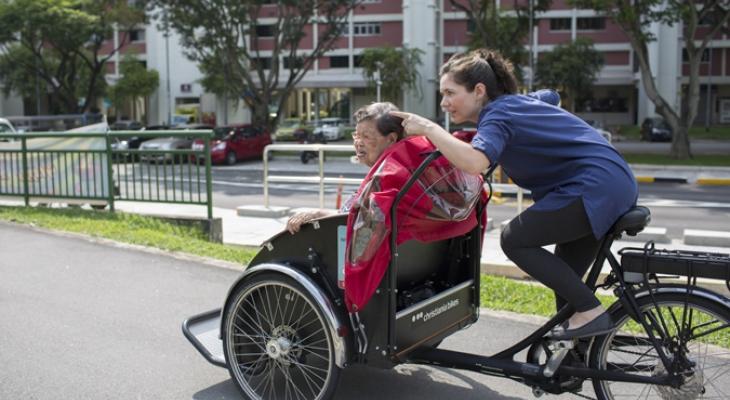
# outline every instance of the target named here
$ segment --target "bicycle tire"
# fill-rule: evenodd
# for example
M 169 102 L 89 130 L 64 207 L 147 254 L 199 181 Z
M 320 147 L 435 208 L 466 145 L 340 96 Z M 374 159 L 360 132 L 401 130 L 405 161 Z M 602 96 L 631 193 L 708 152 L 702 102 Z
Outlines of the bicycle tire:
M 290 398 L 320 400 L 331 399 L 337 386 L 341 369 L 334 362 L 334 341 L 327 326 L 321 307 L 305 288 L 290 277 L 275 273 L 262 273 L 252 277 L 237 288 L 231 296 L 232 302 L 224 317 L 223 349 L 230 375 L 245 398 L 258 399 L 269 399 Z
M 658 318 L 661 314 L 667 332 L 671 338 L 676 340 L 680 335 L 692 331 L 694 323 L 699 323 L 692 334 L 695 339 L 687 342 L 686 358 L 695 363 L 690 372 L 685 373 L 685 382 L 678 388 L 637 383 L 611 382 L 593 379 L 594 389 L 599 400 L 611 400 L 632 398 L 643 399 L 683 399 L 706 398 L 725 399 L 730 395 L 730 309 L 695 294 L 659 293 L 653 296 L 659 311 L 649 295 L 636 301 L 644 314 L 651 313 Z M 654 376 L 665 373 L 664 366 L 642 327 L 631 318 L 624 306 L 619 306 L 611 312 L 618 329 L 610 334 L 596 338 L 590 352 L 590 367 L 603 370 L 609 369 Z M 669 353 L 670 358 L 680 356 L 680 349 Z M 683 313 L 685 303 L 692 312 Z

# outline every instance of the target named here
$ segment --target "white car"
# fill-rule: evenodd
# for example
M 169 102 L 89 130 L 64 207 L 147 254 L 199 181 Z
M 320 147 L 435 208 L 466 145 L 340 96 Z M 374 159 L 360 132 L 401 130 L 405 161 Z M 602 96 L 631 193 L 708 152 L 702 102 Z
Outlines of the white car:
M 12 124 L 8 120 L 4 118 L 0 118 L 0 142 L 7 141 L 12 141 L 16 139 L 4 137 L 6 135 L 13 135 L 17 134 L 17 133 Z
M 337 118 L 324 118 L 319 120 L 319 124 L 315 127 L 313 133 L 316 135 L 321 133 L 325 138 L 327 140 L 335 141 L 344 138 L 345 129 L 349 122 L 347 119 Z

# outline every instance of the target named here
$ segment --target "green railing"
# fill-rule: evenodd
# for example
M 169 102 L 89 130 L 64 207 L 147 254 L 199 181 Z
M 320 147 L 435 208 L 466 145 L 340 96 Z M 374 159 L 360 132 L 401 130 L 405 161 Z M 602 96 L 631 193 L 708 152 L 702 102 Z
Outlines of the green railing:
M 73 202 L 87 202 L 93 205 L 108 205 L 113 212 L 115 201 L 125 201 L 206 205 L 208 218 L 212 220 L 212 200 L 210 142 L 213 133 L 208 130 L 190 131 L 117 131 L 108 133 L 80 133 L 58 132 L 2 135 L 0 145 L 0 196 L 22 198 L 27 206 L 31 201 L 44 202 L 62 201 Z M 155 146 L 151 140 L 137 149 L 129 149 L 127 144 L 155 138 L 166 138 L 167 145 Z M 195 140 L 202 141 L 203 146 L 190 147 Z

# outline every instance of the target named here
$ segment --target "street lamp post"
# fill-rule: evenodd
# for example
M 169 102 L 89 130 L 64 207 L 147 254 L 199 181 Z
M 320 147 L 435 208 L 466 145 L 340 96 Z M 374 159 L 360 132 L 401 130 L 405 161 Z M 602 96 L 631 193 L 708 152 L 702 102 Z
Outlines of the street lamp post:
M 381 75 L 381 68 L 383 68 L 383 63 L 377 60 L 376 65 L 376 70 L 374 74 L 375 81 L 376 85 L 376 100 L 377 102 L 381 102 L 381 88 L 382 84 Z

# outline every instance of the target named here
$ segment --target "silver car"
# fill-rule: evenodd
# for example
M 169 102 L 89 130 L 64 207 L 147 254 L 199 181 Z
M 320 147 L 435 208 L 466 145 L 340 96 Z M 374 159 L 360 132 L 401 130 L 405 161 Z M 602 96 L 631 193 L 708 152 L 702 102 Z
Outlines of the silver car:
M 146 151 L 159 151 L 159 154 L 140 154 L 140 161 L 166 162 L 173 160 L 185 160 L 190 156 L 182 155 L 175 155 L 167 152 L 171 150 L 191 150 L 194 138 L 186 136 L 175 136 L 173 137 L 164 137 L 147 140 L 140 145 L 139 149 Z M 210 125 L 201 125 L 184 125 L 173 128 L 175 130 L 192 130 L 213 129 L 214 127 Z

